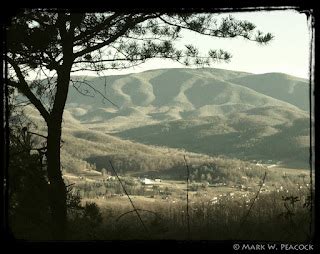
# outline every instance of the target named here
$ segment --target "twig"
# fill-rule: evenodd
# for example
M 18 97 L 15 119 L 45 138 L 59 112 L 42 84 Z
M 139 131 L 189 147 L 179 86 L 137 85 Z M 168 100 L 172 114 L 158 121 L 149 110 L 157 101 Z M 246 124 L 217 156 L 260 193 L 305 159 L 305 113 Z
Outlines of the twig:
M 263 185 L 265 181 L 267 173 L 267 171 L 265 171 L 262 181 L 258 190 L 255 197 L 254 198 L 247 212 L 241 221 L 240 225 L 240 229 L 241 229 L 243 224 L 247 218 L 249 214 L 250 213 L 252 208 L 260 193 Z M 240 232 L 240 231 L 241 230 L 237 231 Z
M 67 188 L 71 186 L 75 185 L 75 183 L 70 183 L 72 184 L 66 185 L 66 189 Z
M 134 209 L 134 210 L 136 213 L 142 225 L 147 233 L 149 232 L 142 219 L 139 213 L 137 208 L 135 207 L 133 202 L 132 201 L 123 184 L 117 173 L 114 168 L 112 164 L 111 160 L 109 160 L 110 165 L 121 185 L 131 204 Z
M 74 84 L 72 80 L 70 81 L 73 83 L 73 87 L 81 94 L 85 96 L 92 97 L 93 99 L 94 95 L 91 95 L 88 93 L 87 92 L 85 93 L 80 90 L 79 87 L 78 87 Z
M 184 159 L 187 170 L 187 219 L 188 235 L 188 239 L 190 239 L 190 225 L 189 210 L 189 194 L 188 196 L 189 192 L 189 176 L 190 174 L 188 165 L 186 159 L 185 155 L 184 154 Z
M 87 82 L 83 80 L 82 81 L 76 80 L 70 80 L 77 91 L 83 95 L 91 97 L 95 97 L 93 96 L 95 95 L 91 96 L 89 93 L 89 92 L 84 93 L 79 89 L 82 84 L 87 86 L 92 89 L 95 93 L 99 94 L 104 100 L 106 100 L 114 106 L 119 109 L 120 107 L 109 99 L 102 93 L 97 89 L 92 86 L 92 85 Z M 78 83 L 80 84 L 78 88 L 76 85 L 76 83 Z
M 47 136 L 46 136 L 36 133 L 29 131 L 27 131 L 28 133 L 33 134 L 37 136 L 42 137 L 46 139 L 47 139 Z
M 136 210 L 148 212 L 152 213 L 157 216 L 157 217 L 161 219 L 161 217 L 155 212 L 149 210 L 141 209 L 137 208 Z M 116 220 L 118 222 L 121 218 L 122 217 L 130 213 L 135 212 L 135 210 L 131 210 L 131 211 L 126 212 L 120 215 Z

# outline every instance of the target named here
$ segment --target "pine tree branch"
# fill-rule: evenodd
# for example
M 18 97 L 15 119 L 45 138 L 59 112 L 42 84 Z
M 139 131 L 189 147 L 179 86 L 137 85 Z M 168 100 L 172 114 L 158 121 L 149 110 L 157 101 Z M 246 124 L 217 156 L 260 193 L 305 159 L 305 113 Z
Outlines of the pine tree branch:
M 206 28 L 205 30 L 209 31 L 210 32 L 198 31 L 190 27 L 184 25 L 173 23 L 167 20 L 160 16 L 159 15 L 159 19 L 168 25 L 173 26 L 179 27 L 179 28 L 188 30 L 204 35 L 212 37 L 223 38 L 233 38 L 238 36 L 241 37 L 245 38 L 247 40 L 256 42 L 261 43 L 265 42 L 264 41 L 263 37 L 260 36 L 262 35 L 256 35 L 254 39 L 250 38 L 251 37 L 247 34 L 244 34 L 239 32 L 233 33 L 229 32 L 229 34 L 219 29 L 212 29 Z M 266 34 L 265 36 L 270 36 L 270 37 L 269 41 L 270 40 L 274 37 L 270 34 Z M 188 25 L 187 21 L 183 21 L 187 24 Z
M 104 21 L 101 23 L 97 25 L 92 29 L 90 30 L 86 30 L 86 31 L 79 34 L 80 35 L 75 36 L 75 44 L 73 45 L 80 45 L 84 42 L 82 40 L 84 39 L 89 40 L 91 39 L 105 27 L 111 24 L 111 21 L 117 19 L 115 18 L 120 17 L 124 14 L 119 14 L 115 13 L 109 17 Z
M 128 58 L 115 58 L 113 59 L 109 59 L 93 60 L 82 60 L 74 61 L 74 64 L 85 63 L 89 63 L 93 64 L 94 63 L 107 62 L 122 61 L 130 61 L 130 59 Z M 140 59 L 136 59 L 139 60 L 143 60 L 142 58 Z
M 159 16 L 158 14 L 154 14 L 152 15 L 142 16 L 134 19 L 130 18 L 127 19 L 127 22 L 122 29 L 105 41 L 97 44 L 93 46 L 86 48 L 74 54 L 74 59 L 75 59 L 82 56 L 92 52 L 96 50 L 100 49 L 112 43 L 118 39 L 120 37 L 126 34 L 128 30 L 132 28 L 136 25 L 140 23 L 149 19 L 154 18 Z

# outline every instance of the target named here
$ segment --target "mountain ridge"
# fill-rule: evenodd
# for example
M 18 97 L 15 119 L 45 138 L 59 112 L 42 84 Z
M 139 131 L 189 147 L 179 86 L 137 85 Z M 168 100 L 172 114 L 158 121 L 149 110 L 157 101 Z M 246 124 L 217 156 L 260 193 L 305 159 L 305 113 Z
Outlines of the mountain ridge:
M 82 129 L 90 136 L 93 132 L 100 133 L 148 145 L 163 146 L 176 149 L 184 149 L 189 152 L 204 154 L 208 156 L 225 156 L 247 160 L 256 159 L 282 161 L 289 165 L 301 165 L 307 168 L 309 161 L 309 115 L 308 110 L 303 110 L 303 106 L 308 104 L 307 82 L 298 78 L 285 74 L 278 73 L 256 74 L 211 68 L 193 69 L 181 68 L 177 69 L 160 69 L 124 75 L 101 77 L 71 77 L 78 82 L 78 89 L 87 89 L 91 96 L 83 96 L 75 89 L 71 83 L 64 115 L 64 127 L 69 135 L 73 135 L 71 129 Z M 117 104 L 120 108 L 114 106 L 81 81 L 87 82 Z M 290 97 L 293 93 L 299 97 L 300 105 L 295 99 L 290 104 Z M 304 91 L 299 93 L 295 92 L 296 85 Z M 281 93 L 277 93 L 277 89 L 283 84 Z M 261 82 L 254 82 L 261 77 Z
M 201 115 L 205 116 L 239 111 L 239 107 L 244 110 L 263 105 L 276 105 L 283 107 L 294 108 L 296 106 L 285 101 L 280 100 L 268 95 L 260 93 L 248 87 L 222 80 L 226 73 L 228 74 L 227 78 L 252 76 L 253 74 L 212 69 L 179 69 L 168 69 L 152 70 L 141 73 L 101 78 L 92 78 L 90 81 L 95 84 L 97 89 L 105 90 L 107 97 L 119 106 L 121 110 L 117 110 L 108 102 L 102 103 L 103 98 L 96 94 L 95 98 L 85 97 L 79 97 L 79 93 L 71 87 L 67 103 L 66 108 L 72 110 L 78 106 L 88 109 L 88 115 L 82 117 L 86 119 L 86 123 L 90 123 L 90 115 L 95 115 L 95 109 L 97 115 L 102 114 L 101 109 L 102 107 L 106 113 L 104 114 L 105 120 L 113 119 L 116 123 L 120 117 L 124 116 L 131 117 L 136 117 L 147 124 L 151 124 L 156 122 L 182 119 L 188 115 Z M 74 114 L 74 117 L 81 121 L 81 116 Z M 127 116 L 123 111 L 129 110 Z M 102 115 L 99 122 L 103 123 Z M 108 129 L 113 132 L 118 130 Z M 93 118 L 91 122 L 97 122 Z

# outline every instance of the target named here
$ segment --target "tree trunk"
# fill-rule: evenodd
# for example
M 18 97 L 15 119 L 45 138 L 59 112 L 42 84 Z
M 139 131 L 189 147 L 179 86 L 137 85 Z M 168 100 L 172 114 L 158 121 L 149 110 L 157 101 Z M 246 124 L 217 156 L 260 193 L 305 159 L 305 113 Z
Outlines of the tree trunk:
M 52 221 L 52 233 L 55 240 L 61 239 L 62 240 L 66 238 L 67 222 L 66 192 L 66 187 L 62 177 L 60 157 L 61 124 L 55 123 L 48 124 L 47 154 L 47 165 L 48 178 L 50 183 L 49 194 L 49 198 L 51 213 Z
M 64 240 L 67 236 L 67 211 L 66 198 L 67 196 L 66 187 L 62 177 L 60 154 L 60 145 L 62 130 L 62 119 L 69 88 L 70 74 L 73 62 L 73 33 L 65 31 L 65 23 L 61 27 L 61 33 L 63 44 L 63 63 L 57 70 L 57 88 L 51 112 L 47 124 L 48 129 L 47 150 L 47 167 L 48 177 L 50 182 L 49 195 L 52 218 L 52 222 L 53 236 L 55 240 Z M 62 15 L 62 20 L 64 20 L 63 13 Z
M 67 197 L 66 187 L 62 177 L 60 154 L 60 146 L 62 130 L 62 119 L 69 88 L 71 63 L 67 66 L 65 66 L 58 72 L 57 83 L 57 90 L 51 114 L 47 123 L 48 130 L 47 149 L 47 172 L 50 183 L 49 194 L 50 206 L 51 210 L 53 235 L 54 239 L 66 239 L 67 227 L 67 216 L 66 195 Z

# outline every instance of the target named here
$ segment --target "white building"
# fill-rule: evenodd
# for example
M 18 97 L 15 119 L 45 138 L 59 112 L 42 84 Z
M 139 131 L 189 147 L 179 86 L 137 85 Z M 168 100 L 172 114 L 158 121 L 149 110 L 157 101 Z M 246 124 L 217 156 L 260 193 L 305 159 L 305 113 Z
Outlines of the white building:
M 152 179 L 145 178 L 143 178 L 140 180 L 142 184 L 146 185 L 150 185 L 154 184 L 154 181 L 150 180 Z

